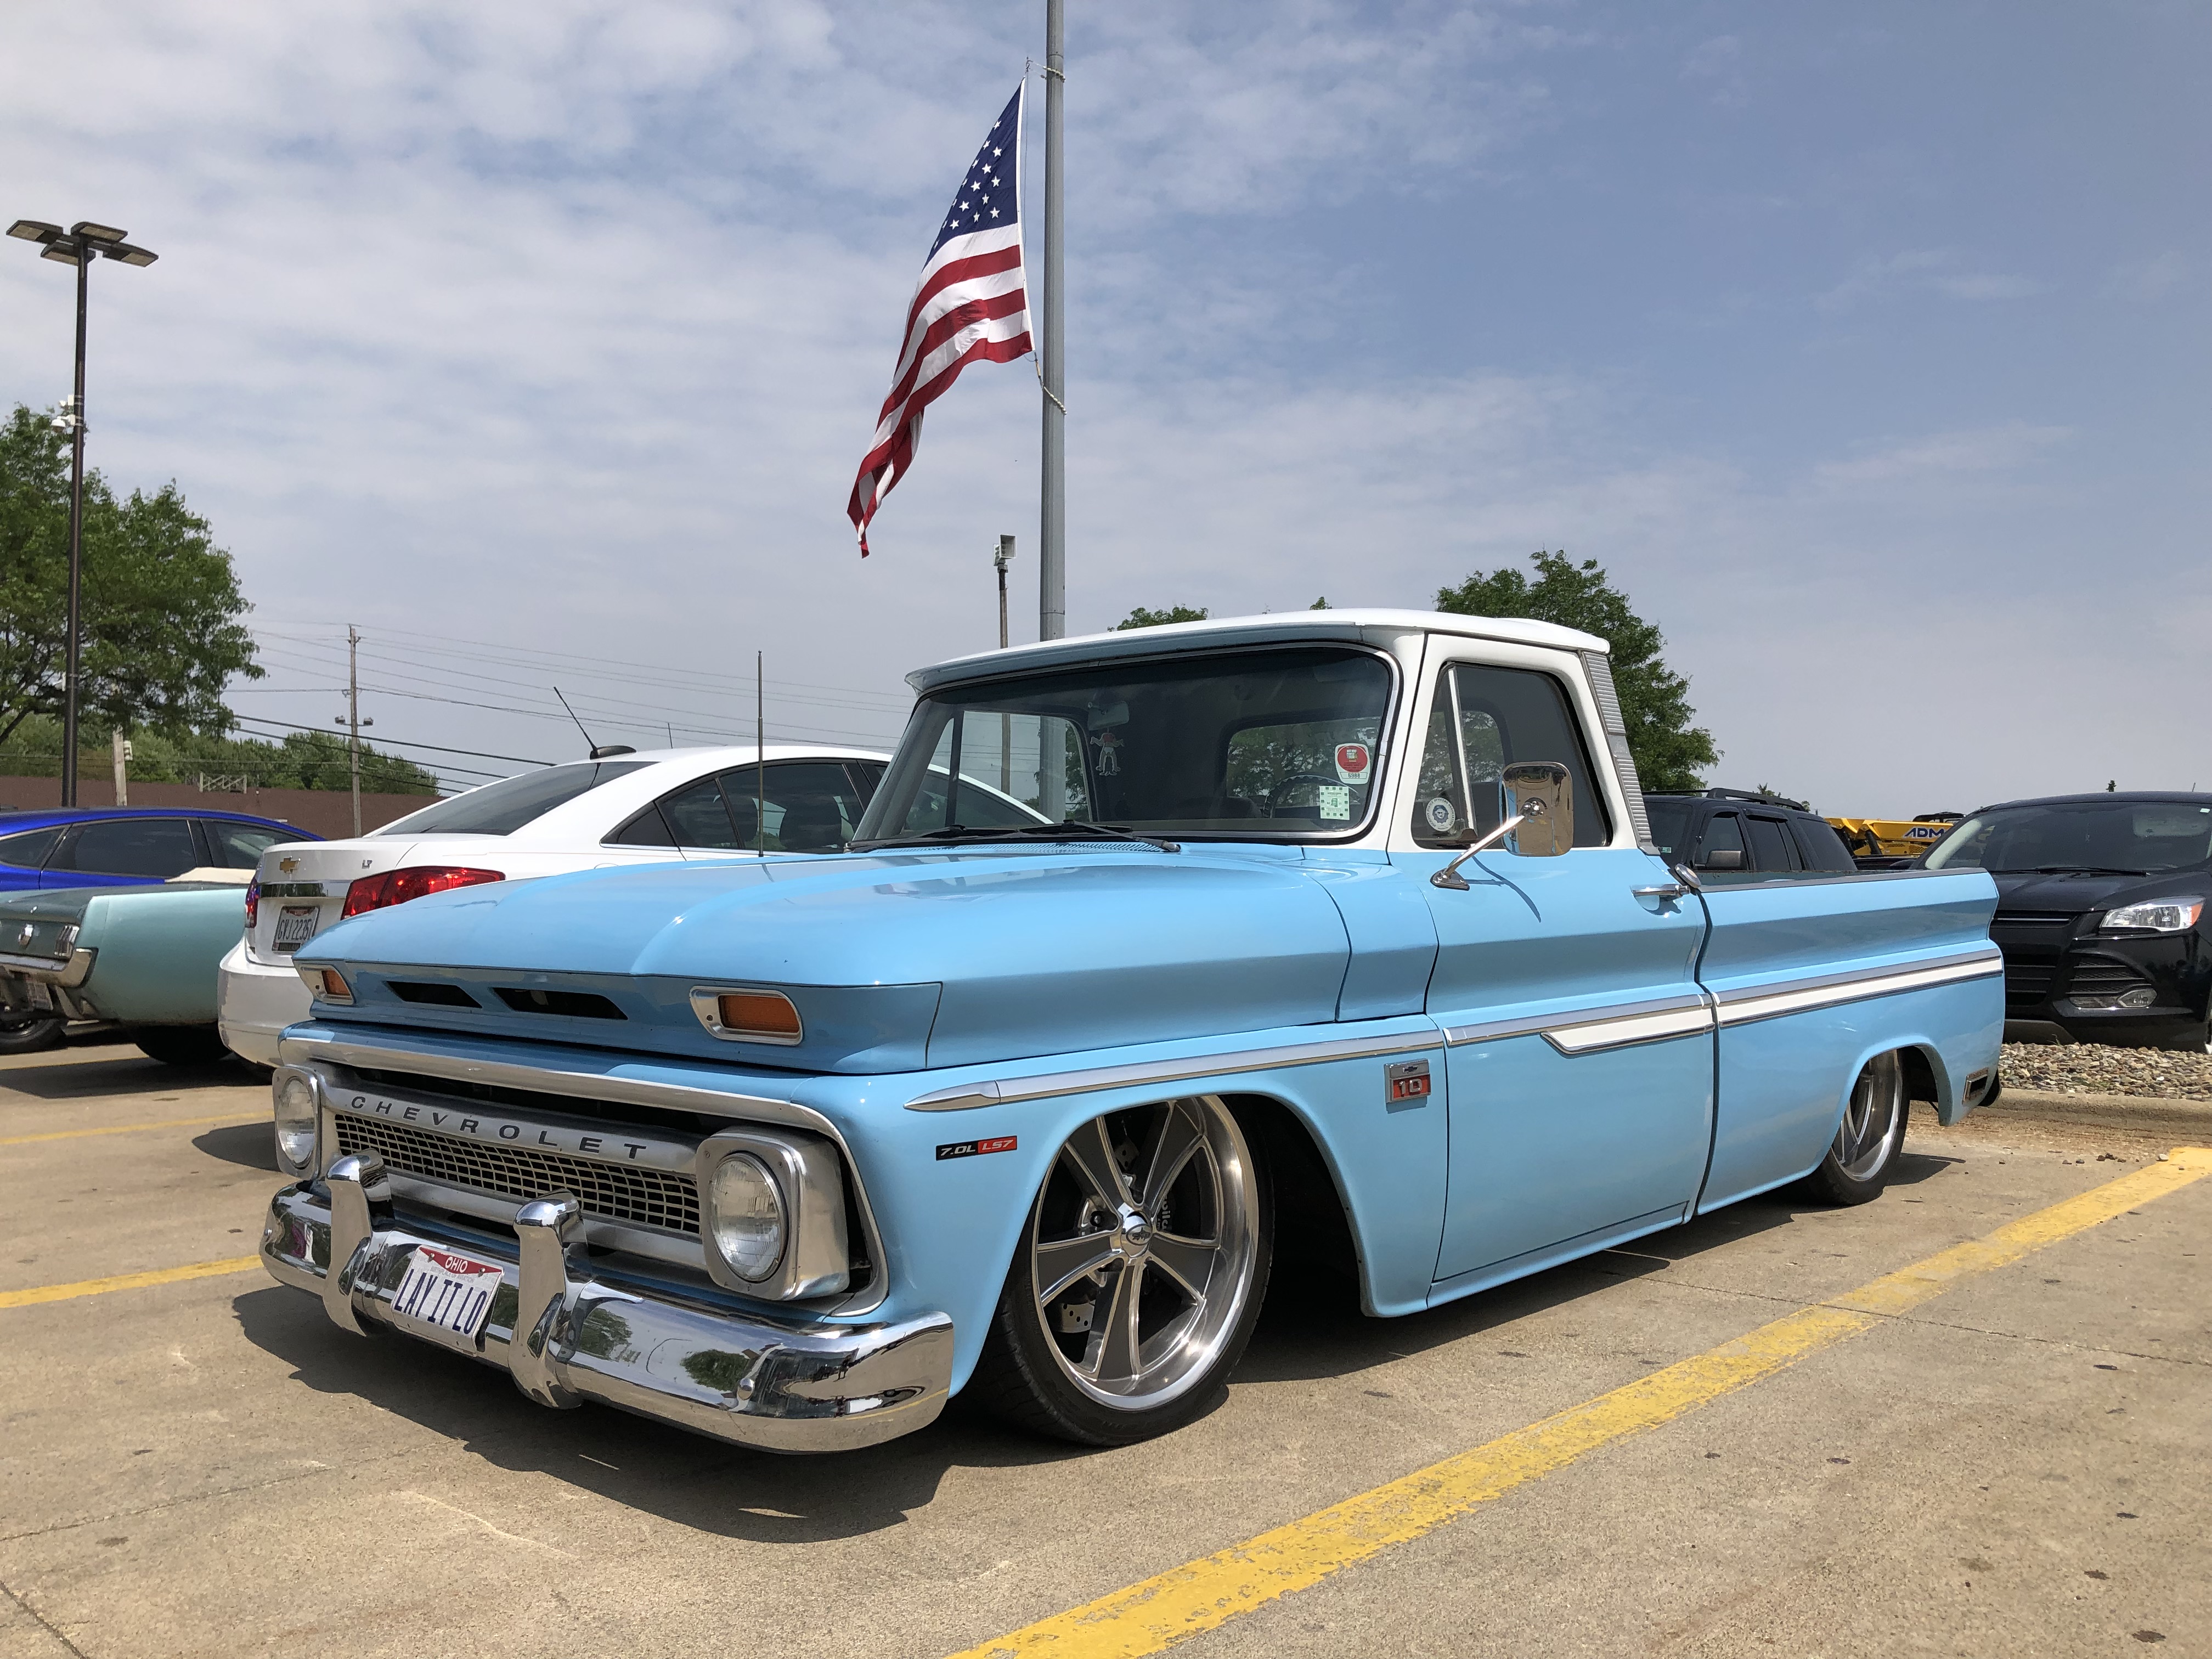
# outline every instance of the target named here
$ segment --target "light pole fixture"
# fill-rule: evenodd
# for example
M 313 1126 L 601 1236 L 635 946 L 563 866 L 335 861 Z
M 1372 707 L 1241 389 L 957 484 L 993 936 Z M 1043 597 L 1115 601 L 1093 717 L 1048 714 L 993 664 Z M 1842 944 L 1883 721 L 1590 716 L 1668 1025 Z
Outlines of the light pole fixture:
M 85 362 L 88 269 L 100 257 L 142 268 L 155 262 L 155 253 L 129 243 L 124 230 L 82 221 L 65 230 L 58 225 L 24 219 L 15 222 L 7 233 L 12 237 L 39 244 L 44 258 L 75 266 L 77 275 L 73 393 L 54 426 L 70 434 L 72 447 L 61 798 L 63 807 L 77 805 L 77 750 L 80 685 L 82 494 L 85 434 Z

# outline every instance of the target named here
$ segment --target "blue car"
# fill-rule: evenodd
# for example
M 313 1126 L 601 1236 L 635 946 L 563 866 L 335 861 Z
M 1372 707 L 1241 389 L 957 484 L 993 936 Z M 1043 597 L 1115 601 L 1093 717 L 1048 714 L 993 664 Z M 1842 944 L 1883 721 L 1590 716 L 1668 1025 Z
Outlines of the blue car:
M 1792 1182 L 1836 1205 L 1874 1200 L 1897 1166 L 1911 1101 L 1954 1123 L 1994 1090 L 2003 1017 L 2002 962 L 1988 933 L 1997 889 L 1984 870 L 1749 869 L 1701 874 L 1658 853 L 1601 639 L 1540 623 L 1382 611 L 1337 611 L 1198 623 L 1042 643 L 926 668 L 903 740 L 846 851 L 801 859 L 724 857 L 458 889 L 337 922 L 298 951 L 312 1013 L 284 1032 L 273 1083 L 276 1152 L 293 1180 L 271 1200 L 262 1259 L 349 1333 L 389 1330 L 508 1370 L 526 1396 L 550 1407 L 599 1401 L 739 1443 L 791 1452 L 863 1446 L 922 1427 L 963 1389 L 1017 1424 L 1083 1444 L 1119 1445 L 1176 1428 L 1218 1400 L 1267 1297 L 1301 1298 L 1341 1273 L 1375 1316 L 1407 1316 Z
M 0 812 L 0 891 L 160 883 L 198 868 L 254 869 L 265 848 L 281 842 L 323 839 L 291 825 L 246 814 L 174 808 L 56 808 Z

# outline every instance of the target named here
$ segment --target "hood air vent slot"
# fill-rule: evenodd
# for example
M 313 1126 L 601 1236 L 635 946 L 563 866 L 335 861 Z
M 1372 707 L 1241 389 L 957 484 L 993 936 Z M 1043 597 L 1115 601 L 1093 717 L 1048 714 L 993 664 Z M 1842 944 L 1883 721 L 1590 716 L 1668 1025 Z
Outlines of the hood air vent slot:
M 443 982 L 386 981 L 387 987 L 399 1000 L 412 1004 L 477 1008 L 482 1006 L 460 986 Z
M 627 1017 L 611 1000 L 594 993 L 511 988 L 495 988 L 497 995 L 511 1008 L 519 1012 L 565 1016 L 573 1018 L 622 1020 Z

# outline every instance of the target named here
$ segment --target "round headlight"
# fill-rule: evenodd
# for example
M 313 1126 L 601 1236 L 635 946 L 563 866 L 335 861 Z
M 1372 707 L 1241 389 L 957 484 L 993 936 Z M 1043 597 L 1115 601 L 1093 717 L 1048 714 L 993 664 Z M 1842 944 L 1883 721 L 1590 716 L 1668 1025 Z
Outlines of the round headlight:
M 737 1152 L 725 1158 L 716 1165 L 710 1180 L 711 1230 L 714 1246 L 736 1275 L 751 1283 L 767 1279 L 775 1270 L 783 1252 L 786 1226 L 783 1198 L 774 1179 L 762 1161 L 747 1153 Z
M 292 1169 L 306 1169 L 312 1162 L 315 1154 L 318 1124 L 315 1091 L 306 1078 L 293 1073 L 282 1078 L 273 1091 L 275 1130 L 279 1156 Z

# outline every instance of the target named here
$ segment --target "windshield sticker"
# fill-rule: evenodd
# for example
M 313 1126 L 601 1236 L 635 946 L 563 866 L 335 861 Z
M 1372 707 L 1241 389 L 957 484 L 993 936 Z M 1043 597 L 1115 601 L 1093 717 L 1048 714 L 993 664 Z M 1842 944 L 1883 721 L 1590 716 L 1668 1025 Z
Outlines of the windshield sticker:
M 1318 815 L 1322 821 L 1345 822 L 1351 817 L 1351 787 L 1346 785 L 1322 785 L 1317 787 Z
M 1450 832 L 1455 826 L 1455 811 L 1452 802 L 1444 797 L 1439 796 L 1431 799 L 1426 803 L 1424 811 L 1426 821 L 1433 831 L 1440 834 Z
M 1119 734 L 1110 731 L 1098 732 L 1092 739 L 1098 750 L 1096 765 L 1097 774 L 1101 776 L 1117 776 L 1120 772 L 1118 752 L 1122 742 Z
M 1340 783 L 1350 785 L 1364 784 L 1368 781 L 1371 763 L 1371 751 L 1365 744 L 1354 742 L 1336 745 L 1334 757 L 1337 778 Z

